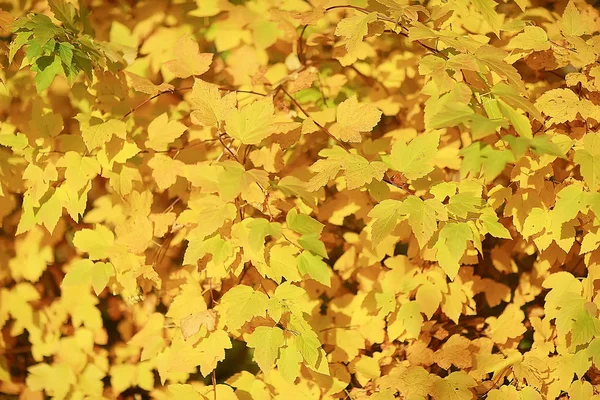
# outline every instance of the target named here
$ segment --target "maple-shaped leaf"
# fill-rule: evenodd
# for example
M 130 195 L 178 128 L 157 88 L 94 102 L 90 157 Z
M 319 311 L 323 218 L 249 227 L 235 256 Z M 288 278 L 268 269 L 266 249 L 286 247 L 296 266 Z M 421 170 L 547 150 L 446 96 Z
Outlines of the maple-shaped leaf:
M 593 191 L 599 190 L 600 182 L 600 134 L 596 133 L 587 133 L 583 139 L 583 149 L 580 149 L 575 152 L 574 162 L 580 165 L 580 171 L 589 189 Z
M 411 398 L 419 399 L 427 397 L 430 391 L 432 383 L 431 374 L 421 366 L 416 366 L 412 365 L 408 367 L 402 366 L 396 366 L 387 374 L 382 377 L 378 382 L 380 387 L 385 388 L 393 388 L 399 391 L 407 399 Z
M 324 375 L 329 375 L 330 371 L 326 353 L 321 346 L 321 344 L 317 335 L 307 322 L 302 318 L 292 313 L 287 327 L 289 331 L 297 333 L 295 336 L 294 344 L 296 345 L 296 349 L 302 356 L 307 367 L 314 371 Z
M 46 363 L 40 363 L 29 367 L 26 382 L 28 388 L 35 391 L 40 391 L 45 390 L 48 395 L 58 398 L 66 398 L 71 389 L 71 385 L 75 384 L 78 381 L 73 371 L 67 363 L 57 363 L 50 365 Z
M 279 357 L 277 360 L 277 368 L 285 380 L 292 384 L 299 375 L 303 358 L 299 351 L 295 347 L 294 338 L 287 338 L 288 345 L 279 349 Z
M 152 158 L 148 161 L 147 165 L 152 169 L 152 176 L 156 182 L 156 184 L 160 190 L 166 190 L 176 182 L 178 177 L 184 174 L 185 164 L 179 160 L 172 158 L 166 154 L 159 153 L 155 153 Z
M 131 87 L 136 91 L 150 95 L 154 96 L 160 93 L 174 90 L 173 86 L 169 84 L 163 83 L 159 85 L 156 85 L 149 80 L 143 77 L 128 71 L 124 71 L 130 83 Z
M 549 122 L 551 123 L 562 123 L 575 120 L 579 111 L 580 100 L 576 93 L 569 89 L 562 88 L 549 90 L 537 99 L 535 105 L 539 109 L 546 115 L 550 117 Z
M 297 258 L 298 268 L 299 272 L 308 276 L 320 283 L 326 286 L 330 287 L 331 285 L 330 271 L 328 265 L 323 261 L 322 257 L 313 254 L 309 251 L 303 251 Z
M 561 20 L 558 25 L 562 33 L 566 36 L 574 36 L 578 37 L 583 35 L 592 33 L 594 29 L 594 23 L 589 14 L 580 12 L 577 7 L 575 1 L 569 1 L 563 13 Z
M 379 203 L 369 212 L 368 216 L 374 219 L 371 231 L 371 241 L 374 248 L 388 235 L 392 232 L 398 223 L 400 217 L 404 215 L 402 204 L 402 202 L 397 200 L 387 199 Z
M 432 317 L 439 307 L 442 301 L 442 294 L 439 285 L 435 285 L 430 282 L 426 282 L 417 289 L 415 299 L 420 306 L 422 314 L 423 312 L 430 320 Z
M 393 147 L 391 153 L 390 160 L 392 167 L 403 174 L 407 178 L 412 180 L 420 178 L 426 175 L 433 170 L 433 166 L 432 161 L 438 150 L 440 135 L 438 132 L 428 132 L 414 138 L 408 145 L 401 141 L 396 142 Z
M 501 25 L 501 18 L 498 14 L 495 9 L 497 5 L 496 1 L 490 0 L 471 0 L 471 2 L 474 6 L 477 11 L 482 15 L 484 19 L 490 26 L 496 35 L 499 37 L 499 33 Z
M 409 196 L 402 204 L 400 213 L 408 216 L 408 222 L 412 229 L 413 233 L 417 239 L 420 248 L 424 248 L 433 235 L 437 228 L 437 220 L 447 220 L 447 214 L 442 204 L 438 201 L 434 199 L 422 200 L 416 196 Z
M 73 239 L 73 243 L 78 250 L 82 252 L 88 253 L 89 259 L 92 260 L 98 260 L 107 258 L 114 243 L 114 234 L 104 225 L 99 224 L 93 229 L 83 229 L 76 232 Z
M 169 121 L 168 113 L 163 113 L 150 122 L 148 126 L 148 139 L 145 143 L 145 147 L 160 151 L 164 151 L 168 149 L 168 145 L 181 136 L 188 127 L 177 121 Z
M 459 262 L 466 251 L 468 242 L 473 240 L 473 233 L 470 227 L 465 223 L 457 223 L 451 222 L 444 225 L 444 227 L 440 230 L 438 240 L 433 247 L 437 250 L 436 258 L 443 269 L 452 281 L 458 273 L 460 266 Z
M 489 325 L 488 332 L 492 340 L 496 343 L 505 343 L 510 338 L 516 338 L 526 331 L 526 327 L 522 323 L 524 318 L 524 314 L 517 305 L 510 303 L 498 318 L 494 317 L 488 317 L 485 322 Z
M 179 288 L 179 292 L 175 297 L 169 307 L 169 309 L 165 316 L 177 320 L 181 320 L 187 317 L 191 314 L 198 313 L 207 310 L 207 304 L 203 297 L 203 293 L 201 287 L 194 283 L 187 283 L 181 285 Z
M 227 114 L 225 118 L 227 133 L 232 137 L 239 140 L 244 144 L 251 145 L 256 145 L 275 132 L 274 125 L 275 120 L 273 102 L 272 97 L 265 97 L 243 107 L 241 110 L 235 109 Z
M 453 372 L 444 378 L 436 377 L 430 391 L 432 397 L 436 400 L 473 400 L 474 394 L 470 389 L 476 386 L 476 381 L 464 371 L 456 371 L 458 372 Z
M 254 317 L 266 316 L 265 315 L 269 298 L 264 293 L 253 290 L 250 286 L 244 285 L 238 285 L 229 290 L 221 299 L 221 304 L 224 309 L 224 322 L 230 330 L 237 330 L 246 322 L 250 321 Z
M 472 357 L 469 348 L 471 341 L 465 337 L 457 334 L 450 337 L 443 346 L 434 353 L 434 361 L 442 368 L 448 370 L 453 365 L 460 369 L 470 368 L 472 365 Z
M 80 113 L 76 117 L 80 124 L 80 128 L 84 142 L 88 150 L 90 151 L 102 146 L 110 141 L 114 135 L 123 139 L 126 137 L 126 127 L 124 122 L 117 119 L 109 119 L 105 120 L 95 114 L 84 114 Z
M 512 86 L 517 89 L 520 93 L 527 94 L 527 91 L 519 73 L 516 68 L 504 61 L 507 55 L 505 51 L 499 48 L 489 45 L 483 45 L 476 50 L 474 56 L 490 70 L 496 73 L 507 81 Z M 493 3 L 493 0 L 477 0 L 484 2 Z
M 166 62 L 165 67 L 177 77 L 180 78 L 187 78 L 193 75 L 195 76 L 204 74 L 209 69 L 213 59 L 213 53 L 200 53 L 198 43 L 191 37 L 187 35 L 179 39 L 175 45 L 175 52 L 177 59 Z
M 95 157 L 83 157 L 77 152 L 73 151 L 69 151 L 57 162 L 56 166 L 60 168 L 65 168 L 65 174 L 66 184 L 75 191 L 78 191 L 87 185 L 88 182 L 90 181 L 100 173 L 100 165 Z
M 390 318 L 388 329 L 388 334 L 390 338 L 415 339 L 419 336 L 423 322 L 420 305 L 415 301 L 411 301 L 401 305 L 397 312 Z
M 114 276 L 114 266 L 110 263 L 98 262 L 94 263 L 88 259 L 82 259 L 73 263 L 69 271 L 65 276 L 61 285 L 91 285 L 98 296 L 106 286 L 111 276 Z
M 305 290 L 300 287 L 288 282 L 284 282 L 277 287 L 274 294 L 270 299 L 267 308 L 268 315 L 275 321 L 279 321 L 284 313 L 289 312 L 303 319 L 298 322 L 303 322 L 302 327 L 307 327 L 304 323 L 303 315 L 307 294 Z
M 231 340 L 228 334 L 223 330 L 216 330 L 216 331 L 209 333 L 209 335 L 197 344 L 194 350 L 202 375 L 206 377 L 210 375 L 213 370 L 217 367 L 218 362 L 225 360 L 225 350 L 232 348 Z
M 342 167 L 345 172 L 345 176 L 348 190 L 356 189 L 370 183 L 374 180 L 381 181 L 387 168 L 383 162 L 375 161 L 370 162 L 362 156 L 354 154 L 347 154 L 342 161 Z
M 382 112 L 376 108 L 372 103 L 358 103 L 357 96 L 353 96 L 339 104 L 337 108 L 337 123 L 333 125 L 331 129 L 332 133 L 342 141 L 353 142 L 357 143 L 362 141 L 362 133 L 371 132 L 381 118 Z
M 363 39 L 369 32 L 369 24 L 377 21 L 377 14 L 373 12 L 367 14 L 357 13 L 354 16 L 343 19 L 337 25 L 335 32 L 335 36 L 341 36 L 345 38 L 345 47 L 348 53 L 353 56 L 355 55 Z
M 526 26 L 523 32 L 512 38 L 507 48 L 510 49 L 519 49 L 537 51 L 542 51 L 550 49 L 550 42 L 547 34 L 542 28 L 534 26 Z
M 195 79 L 192 89 L 190 99 L 192 110 L 190 115 L 193 123 L 206 126 L 218 126 L 224 120 L 226 115 L 235 110 L 237 100 L 235 92 L 229 93 L 222 97 L 217 85 L 208 83 L 199 79 Z
M 203 235 L 200 230 L 197 229 L 192 231 L 187 239 L 189 243 L 184 256 L 183 265 L 196 265 L 197 261 L 201 259 L 208 254 L 212 255 L 212 259 L 207 266 L 207 273 L 211 274 L 213 265 L 216 268 L 223 267 L 224 269 L 225 262 L 234 255 L 234 250 L 231 242 L 225 240 L 218 235 L 215 235 L 207 239 Z M 235 212 L 231 214 L 235 216 Z
M 264 373 L 268 373 L 274 366 L 276 360 L 279 356 L 279 350 L 284 344 L 284 338 L 283 331 L 277 327 L 260 326 L 255 329 L 253 333 L 248 336 L 246 341 L 248 346 L 249 347 L 254 349 L 253 355 L 254 359 Z
M 270 268 L 266 270 L 265 275 L 269 277 L 279 284 L 281 283 L 282 278 L 290 282 L 297 282 L 301 280 L 301 277 L 298 270 L 297 259 L 296 257 L 298 249 L 296 247 L 289 245 L 283 245 L 277 244 L 269 249 L 269 259 L 268 263 Z
M 192 314 L 187 317 L 183 318 L 180 322 L 181 329 L 183 336 L 186 340 L 200 331 L 201 327 L 204 326 L 208 332 L 214 331 L 216 326 L 217 314 L 214 310 L 206 310 Z

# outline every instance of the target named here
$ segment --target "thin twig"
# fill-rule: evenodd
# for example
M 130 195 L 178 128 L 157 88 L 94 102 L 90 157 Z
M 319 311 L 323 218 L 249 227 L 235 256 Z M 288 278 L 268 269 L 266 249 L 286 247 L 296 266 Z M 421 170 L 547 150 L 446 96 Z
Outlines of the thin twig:
M 303 114 L 307 117 L 312 119 L 313 123 L 323 131 L 329 136 L 337 142 L 337 144 L 341 146 L 346 152 L 350 153 L 349 149 L 346 146 L 343 142 L 336 137 L 324 127 L 311 117 L 297 101 L 289 93 L 285 88 L 281 87 L 281 89 L 286 95 Z
M 233 153 L 233 152 L 224 142 L 221 135 L 218 136 L 219 140 L 222 145 L 230 154 L 237 162 L 241 164 L 239 159 L 238 159 L 237 155 Z

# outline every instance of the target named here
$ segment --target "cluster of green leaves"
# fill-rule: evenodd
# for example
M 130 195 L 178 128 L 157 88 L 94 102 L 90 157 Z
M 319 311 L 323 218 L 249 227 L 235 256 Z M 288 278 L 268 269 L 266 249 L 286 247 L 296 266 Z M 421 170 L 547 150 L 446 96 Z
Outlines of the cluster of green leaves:
M 0 110 L 6 116 L 0 126 L 0 392 L 63 399 L 132 398 L 141 394 L 160 399 L 350 398 L 355 399 L 488 399 L 596 398 L 600 358 L 600 200 L 600 12 L 581 0 L 541 5 L 528 1 L 461 0 L 420 4 L 392 0 L 230 1 L 218 0 L 92 3 L 88 12 L 82 1 L 50 0 L 31 8 L 18 4 L 0 14 L 0 27 L 11 43 L 0 42 L 1 79 Z
M 14 38 L 11 42 L 8 58 L 9 63 L 13 61 L 14 57 L 21 48 L 26 47 L 25 59 L 22 63 L 22 67 L 29 65 L 31 69 L 35 74 L 36 91 L 41 92 L 49 87 L 57 75 L 63 75 L 70 84 L 74 84 L 82 70 L 91 81 L 94 67 L 102 69 L 108 67 L 114 70 L 123 64 L 122 56 L 109 47 L 95 41 L 93 37 L 93 32 L 88 19 L 88 11 L 80 1 L 80 11 L 72 4 L 64 0 L 50 0 L 48 4 L 56 20 L 60 22 L 60 26 L 56 24 L 46 15 L 33 13 L 20 18 L 12 24 L 11 29 L 14 34 Z

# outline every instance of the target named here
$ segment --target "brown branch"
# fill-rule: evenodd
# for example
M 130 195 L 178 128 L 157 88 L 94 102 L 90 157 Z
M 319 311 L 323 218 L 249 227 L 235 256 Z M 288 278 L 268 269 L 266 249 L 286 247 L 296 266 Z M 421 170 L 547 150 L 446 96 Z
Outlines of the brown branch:
M 323 126 L 311 117 L 297 101 L 285 88 L 281 87 L 281 89 L 286 95 L 303 114 L 307 117 L 312 119 L 313 123 L 329 136 L 336 141 L 338 145 L 343 148 L 346 152 L 350 153 L 349 149 L 346 146 L 343 142 L 336 137 Z
M 303 36 L 305 32 L 308 25 L 304 25 L 302 29 L 301 33 L 298 39 L 297 46 L 297 55 L 299 60 L 301 64 L 305 64 L 306 61 L 304 55 L 304 49 Z
M 237 162 L 241 164 L 241 163 L 236 154 L 234 154 L 232 150 L 225 144 L 222 138 L 222 135 L 219 135 L 218 139 L 222 145 L 230 154 Z
M 363 13 L 367 14 L 371 13 L 370 11 L 361 7 L 350 5 L 339 5 L 326 8 L 325 11 L 330 11 L 330 10 L 347 8 L 356 10 Z M 408 28 L 399 23 L 399 20 L 395 20 L 388 17 L 377 12 L 377 20 L 393 23 L 395 28 L 397 26 L 408 31 Z M 435 54 L 439 55 L 445 59 L 448 57 L 440 51 L 432 47 L 425 44 L 419 40 L 414 40 L 417 44 Z M 388 30 L 391 32 L 398 34 L 407 38 L 409 38 L 409 34 L 401 31 L 397 32 L 394 30 Z
M 140 108 L 154 99 L 168 93 L 171 94 L 182 91 L 189 90 L 193 87 L 182 87 L 184 88 L 175 89 L 171 89 L 160 92 L 157 94 L 151 97 L 140 103 L 129 111 L 123 116 L 119 119 L 122 121 L 128 116 L 136 111 L 136 110 Z
M 188 87 L 184 87 L 176 89 L 169 89 L 158 93 L 140 103 L 133 108 L 120 118 L 121 122 L 128 116 L 130 115 L 146 104 L 155 99 L 165 94 L 171 94 L 184 91 L 190 90 L 194 87 L 189 86 Z M 222 91 L 226 91 L 252 94 L 262 96 L 267 96 L 266 94 L 249 90 L 243 90 L 231 88 L 222 87 L 217 88 Z

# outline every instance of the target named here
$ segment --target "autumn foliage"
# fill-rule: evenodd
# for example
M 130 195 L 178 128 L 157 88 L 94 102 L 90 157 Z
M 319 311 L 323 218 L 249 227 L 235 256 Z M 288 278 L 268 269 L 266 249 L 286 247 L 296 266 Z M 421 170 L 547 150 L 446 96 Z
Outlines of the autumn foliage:
M 50 0 L 0 2 L 0 283 L 0 397 L 27 399 L 281 399 L 470 400 L 600 399 L 600 155 L 600 10 L 583 1 L 509 0 L 218 0 L 86 1 Z

